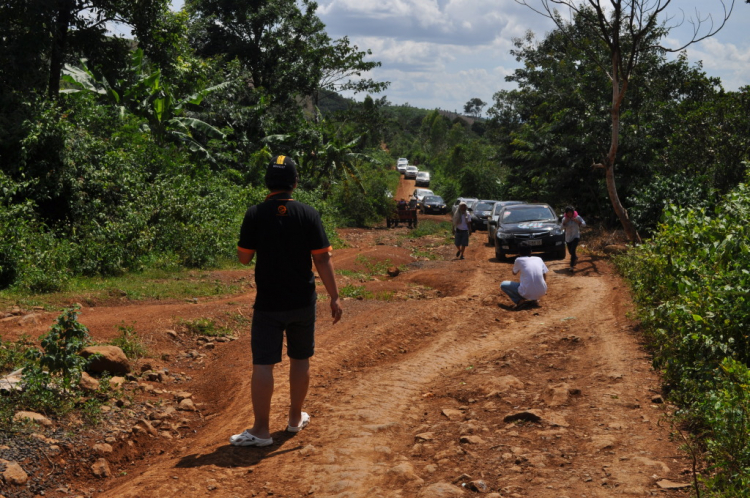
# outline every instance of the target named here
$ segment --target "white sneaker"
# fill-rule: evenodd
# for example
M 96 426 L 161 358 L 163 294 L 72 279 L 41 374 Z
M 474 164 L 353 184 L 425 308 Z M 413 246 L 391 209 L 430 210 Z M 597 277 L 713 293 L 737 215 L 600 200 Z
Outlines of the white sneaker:
M 230 444 L 237 446 L 250 446 L 261 447 L 268 446 L 273 444 L 273 438 L 263 439 L 259 438 L 251 434 L 248 429 L 240 434 L 232 435 L 229 439 Z

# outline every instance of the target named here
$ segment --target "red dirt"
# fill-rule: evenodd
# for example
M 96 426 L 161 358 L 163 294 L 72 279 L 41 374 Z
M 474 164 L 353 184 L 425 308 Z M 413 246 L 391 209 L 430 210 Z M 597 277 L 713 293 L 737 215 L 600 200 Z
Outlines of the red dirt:
M 537 498 L 687 495 L 687 491 L 663 491 L 655 484 L 662 479 L 686 483 L 689 464 L 661 420 L 665 405 L 651 403 L 659 391 L 659 379 L 642 347 L 637 325 L 626 316 L 632 305 L 626 287 L 606 260 L 582 253 L 575 274 L 568 271 L 566 261 L 547 261 L 549 292 L 537 308 L 517 312 L 504 309 L 509 302 L 499 290 L 500 281 L 512 278 L 511 264 L 495 261 L 483 231 L 473 236 L 464 261 L 453 260 L 453 246 L 438 237 L 410 240 L 408 228 L 340 231 L 351 247 L 334 252 L 335 268 L 353 272 L 340 277 L 340 285 L 363 285 L 372 292 L 390 291 L 386 299 L 345 299 L 343 321 L 332 327 L 324 300 L 320 302 L 312 384 L 305 409 L 313 418 L 308 428 L 294 436 L 286 433 L 287 361 L 278 367 L 273 416 L 274 445 L 263 449 L 230 447 L 227 438 L 251 425 L 249 332 L 235 341 L 216 345 L 199 364 L 176 359 L 179 352 L 195 347 L 182 336 L 176 342 L 165 333 L 184 319 L 206 317 L 221 320 L 234 313 L 250 319 L 255 292 L 196 302 L 161 302 L 85 307 L 80 318 L 98 341 L 114 338 L 119 324 L 135 322 L 138 334 L 147 339 L 152 364 L 193 376 L 180 389 L 192 392 L 201 413 L 177 439 L 143 438 L 128 446 L 129 435 L 121 436 L 111 461 L 114 478 L 96 479 L 85 472 L 70 481 L 71 489 L 107 497 L 393 497 L 438 496 L 426 488 L 435 483 L 461 483 L 481 479 L 496 496 Z M 56 315 L 48 313 L 34 326 L 1 325 L 0 332 L 7 338 L 25 333 L 35 337 L 48 329 Z M 404 269 L 398 276 L 367 275 L 366 263 L 379 262 Z M 540 422 L 504 422 L 504 416 L 530 409 L 542 417 Z M 414 260 L 413 249 L 438 244 L 436 260 Z M 232 279 L 251 274 L 226 274 Z

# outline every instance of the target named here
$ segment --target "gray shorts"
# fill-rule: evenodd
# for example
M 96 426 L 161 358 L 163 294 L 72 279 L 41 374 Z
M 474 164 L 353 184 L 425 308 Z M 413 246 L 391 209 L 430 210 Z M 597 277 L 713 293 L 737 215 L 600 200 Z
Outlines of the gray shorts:
M 469 230 L 462 230 L 456 229 L 455 234 L 455 246 L 469 246 Z
M 266 311 L 254 310 L 251 328 L 251 344 L 253 364 L 262 365 L 271 365 L 281 362 L 284 334 L 286 330 L 287 344 L 287 356 L 294 359 L 307 359 L 314 355 L 314 336 L 316 313 L 316 304 L 308 307 L 289 311 Z

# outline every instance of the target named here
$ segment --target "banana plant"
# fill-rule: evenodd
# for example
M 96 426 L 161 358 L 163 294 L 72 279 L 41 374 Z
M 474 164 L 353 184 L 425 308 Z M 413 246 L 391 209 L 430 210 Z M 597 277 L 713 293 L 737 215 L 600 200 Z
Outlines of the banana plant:
M 211 155 L 195 138 L 194 134 L 198 132 L 210 138 L 224 139 L 226 135 L 220 130 L 204 121 L 187 115 L 189 105 L 199 105 L 208 94 L 229 87 L 233 82 L 229 81 L 205 88 L 189 96 L 180 98 L 174 95 L 169 85 L 162 81 L 160 70 L 150 72 L 141 48 L 132 53 L 130 68 L 135 80 L 132 84 L 125 80 L 118 80 L 113 86 L 103 77 L 99 80 L 87 66 L 85 58 L 80 61 L 80 68 L 65 64 L 62 78 L 65 88 L 61 89 L 61 93 L 71 93 L 83 91 L 97 93 L 119 109 L 121 114 L 128 111 L 135 115 L 146 119 L 148 124 L 143 127 L 151 132 L 158 143 L 173 141 L 182 143 L 192 151 L 212 160 Z

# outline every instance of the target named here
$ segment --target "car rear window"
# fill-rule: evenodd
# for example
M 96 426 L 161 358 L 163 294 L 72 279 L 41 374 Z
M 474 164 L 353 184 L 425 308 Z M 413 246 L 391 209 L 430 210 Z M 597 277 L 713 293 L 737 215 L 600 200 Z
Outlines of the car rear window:
M 443 199 L 439 196 L 426 196 L 424 199 L 425 202 L 433 202 L 444 203 Z
M 481 202 L 479 204 L 478 202 L 474 208 L 475 211 L 490 211 L 495 203 L 491 203 Z
M 537 207 L 503 211 L 502 217 L 503 223 L 519 223 L 531 221 L 555 221 L 556 219 L 554 214 L 549 207 L 541 206 Z

